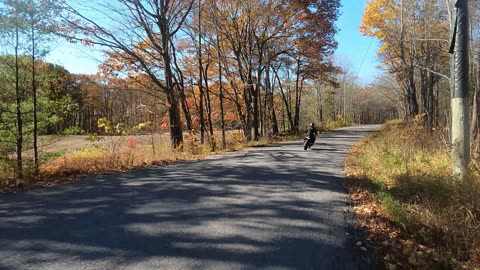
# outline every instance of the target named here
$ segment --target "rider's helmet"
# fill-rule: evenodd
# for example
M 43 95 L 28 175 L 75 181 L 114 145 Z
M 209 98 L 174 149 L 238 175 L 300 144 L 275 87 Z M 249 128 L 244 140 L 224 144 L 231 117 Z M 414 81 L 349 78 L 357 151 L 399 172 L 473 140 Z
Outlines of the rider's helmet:
M 313 128 L 314 127 L 314 123 L 313 122 L 308 125 Z

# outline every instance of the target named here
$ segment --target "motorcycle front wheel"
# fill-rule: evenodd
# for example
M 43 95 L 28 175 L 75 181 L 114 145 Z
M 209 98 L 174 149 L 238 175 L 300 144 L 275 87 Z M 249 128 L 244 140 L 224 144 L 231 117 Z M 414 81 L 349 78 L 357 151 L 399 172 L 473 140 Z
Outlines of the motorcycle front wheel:
M 304 145 L 303 143 L 304 147 L 304 150 L 307 150 L 308 148 L 309 140 L 304 140 Z

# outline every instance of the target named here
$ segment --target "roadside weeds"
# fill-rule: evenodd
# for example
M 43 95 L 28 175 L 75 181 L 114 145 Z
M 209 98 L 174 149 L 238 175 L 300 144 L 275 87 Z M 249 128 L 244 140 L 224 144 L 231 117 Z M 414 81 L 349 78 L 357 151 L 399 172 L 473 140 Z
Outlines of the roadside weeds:
M 376 248 L 377 255 L 388 270 L 404 269 L 480 269 L 480 175 L 475 171 L 464 181 L 454 181 L 450 173 L 449 156 L 446 150 L 436 138 L 435 132 L 415 125 L 411 126 L 398 122 L 390 122 L 379 131 L 360 141 L 351 151 L 346 160 L 345 173 L 347 177 L 346 185 L 349 191 L 361 228 L 369 232 L 368 239 Z

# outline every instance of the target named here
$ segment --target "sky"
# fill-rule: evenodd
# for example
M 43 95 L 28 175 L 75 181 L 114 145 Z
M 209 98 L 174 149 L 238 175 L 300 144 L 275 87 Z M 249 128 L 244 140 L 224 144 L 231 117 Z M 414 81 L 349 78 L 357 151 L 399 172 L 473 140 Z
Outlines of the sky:
M 59 43 L 54 45 L 51 52 L 47 55 L 46 60 L 51 63 L 60 65 L 62 66 L 72 73 L 85 74 L 95 74 L 98 70 L 98 66 L 105 58 L 99 47 L 89 47 L 79 44 L 72 44 L 65 41 L 59 41 Z
M 335 54 L 336 63 L 343 67 L 347 66 L 351 73 L 355 74 L 358 78 L 358 83 L 363 84 L 367 84 L 372 81 L 379 72 L 377 68 L 380 62 L 376 55 L 379 45 L 378 40 L 363 36 L 359 31 L 361 20 L 367 0 L 341 0 L 342 5 L 341 14 L 337 22 L 337 26 L 340 30 L 336 38 L 338 42 L 338 47 Z M 64 41 L 54 46 L 53 50 L 47 57 L 47 61 L 64 66 L 68 70 L 73 73 L 93 74 L 97 72 L 98 66 L 104 58 L 103 54 L 100 52 L 101 48 L 91 47 L 86 47 L 79 44 L 69 44 Z
M 379 44 L 378 40 L 373 38 L 364 36 L 360 33 L 359 29 L 364 10 L 368 0 L 342 0 L 341 16 L 337 22 L 337 26 L 340 30 L 336 37 L 338 43 L 338 47 L 335 54 L 336 61 L 343 66 L 346 65 L 358 78 L 360 84 L 367 84 L 373 81 L 376 75 L 380 73 L 376 67 L 381 63 L 376 54 L 379 48 Z

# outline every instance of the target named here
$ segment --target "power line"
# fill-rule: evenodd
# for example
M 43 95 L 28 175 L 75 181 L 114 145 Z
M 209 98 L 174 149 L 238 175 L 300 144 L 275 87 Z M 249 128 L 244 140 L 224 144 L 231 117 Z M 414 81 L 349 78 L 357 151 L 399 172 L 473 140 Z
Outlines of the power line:
M 370 40 L 370 41 L 367 51 L 366 51 L 360 66 L 359 70 L 357 72 L 356 77 L 358 78 L 360 72 L 363 67 L 364 64 L 367 56 L 371 48 L 372 43 L 374 38 L 374 36 L 372 36 Z

